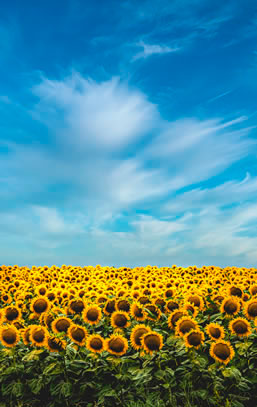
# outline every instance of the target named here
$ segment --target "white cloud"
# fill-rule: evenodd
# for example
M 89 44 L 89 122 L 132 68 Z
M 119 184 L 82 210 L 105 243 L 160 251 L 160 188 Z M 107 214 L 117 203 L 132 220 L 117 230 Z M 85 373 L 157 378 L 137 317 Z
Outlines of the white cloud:
M 91 80 L 87 80 L 82 77 L 78 73 L 74 73 L 71 77 L 67 78 L 62 81 L 44 79 L 41 83 L 33 88 L 34 93 L 41 98 L 37 108 L 37 117 L 49 124 L 55 126 L 59 119 L 58 113 L 61 111 L 61 128 L 68 127 L 68 134 L 63 130 L 59 141 L 69 143 L 72 148 L 85 149 L 97 152 L 98 154 L 102 151 L 112 151 L 119 150 L 125 147 L 143 137 L 156 126 L 155 122 L 159 121 L 159 115 L 155 105 L 149 102 L 143 93 L 135 89 L 130 89 L 126 83 L 121 83 L 117 77 L 105 82 L 98 83 Z
M 143 41 L 139 41 L 136 45 L 144 49 L 143 50 L 143 51 L 138 52 L 135 56 L 134 54 L 133 60 L 141 59 L 142 58 L 146 58 L 153 55 L 157 55 L 171 53 L 179 51 L 181 49 L 178 47 L 172 47 L 164 45 L 153 45 L 147 44 Z

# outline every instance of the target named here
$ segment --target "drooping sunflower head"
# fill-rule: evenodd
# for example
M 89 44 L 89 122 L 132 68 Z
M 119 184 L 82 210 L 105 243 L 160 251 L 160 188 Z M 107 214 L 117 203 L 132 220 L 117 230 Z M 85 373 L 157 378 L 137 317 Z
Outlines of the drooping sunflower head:
M 127 351 L 128 347 L 128 342 L 126 338 L 120 335 L 116 335 L 114 334 L 105 340 L 106 348 L 107 351 L 112 354 L 118 356 L 124 355 Z
M 101 319 L 102 315 L 102 311 L 100 307 L 97 305 L 88 305 L 83 312 L 82 316 L 84 321 L 90 324 L 90 325 L 94 325 L 98 324 Z
M 144 321 L 146 318 L 146 312 L 144 310 L 144 306 L 136 301 L 137 302 L 133 302 L 132 307 L 131 305 L 130 313 L 132 317 L 133 318 L 137 321 Z
M 182 337 L 192 329 L 197 329 L 198 327 L 197 323 L 194 319 L 189 316 L 182 316 L 178 321 L 176 325 L 176 331 L 175 329 L 176 335 L 177 335 Z
M 18 307 L 14 306 L 9 306 L 4 308 L 4 316 L 6 321 L 10 323 L 12 323 L 14 321 L 19 321 L 17 320 L 21 319 L 21 311 Z
M 10 324 L 11 325 L 5 325 L 0 327 L 0 340 L 5 347 L 14 347 L 18 343 L 20 339 L 20 335 L 16 327 L 15 326 Z
M 126 312 L 121 311 L 117 311 L 111 314 L 111 324 L 113 328 L 127 328 L 130 324 L 130 318 L 128 313 Z
M 250 335 L 251 333 L 251 326 L 248 320 L 239 317 L 230 321 L 229 326 L 229 328 L 232 333 L 233 334 L 238 336 L 239 337 L 246 337 Z
M 143 345 L 141 341 L 143 335 L 151 331 L 151 329 L 147 326 L 143 324 L 138 324 L 140 325 L 137 325 L 132 329 L 130 337 L 130 341 L 132 346 L 135 350 L 138 350 L 143 348 Z
M 214 342 L 211 344 L 210 351 L 210 355 L 217 361 L 226 365 L 233 358 L 235 354 L 234 350 L 229 342 L 221 340 Z
M 256 296 L 257 294 L 257 284 L 252 284 L 249 289 L 250 293 L 252 296 Z
M 249 301 L 246 302 L 244 306 L 244 313 L 248 319 L 253 320 L 256 318 L 257 318 L 257 299 L 255 298 L 254 298 Z
M 87 349 L 94 353 L 100 353 L 104 351 L 105 349 L 105 340 L 98 334 L 93 334 L 87 337 L 86 344 Z
M 21 335 L 22 339 L 24 344 L 28 346 L 29 345 L 31 344 L 30 337 L 30 330 L 32 326 L 30 326 L 26 327 L 26 328 L 22 330 Z
M 59 352 L 65 349 L 67 344 L 66 341 L 63 340 L 52 335 L 47 337 L 46 343 L 45 345 L 50 352 Z
M 197 349 L 203 344 L 204 340 L 204 336 L 203 332 L 197 329 L 193 329 L 184 335 L 184 339 L 186 347 L 193 347 Z
M 225 297 L 221 304 L 220 308 L 220 312 L 225 314 L 226 316 L 230 316 L 230 317 L 236 314 L 240 311 L 240 303 L 237 296 L 231 296 L 229 297 Z
M 86 342 L 87 337 L 88 333 L 86 329 L 80 325 L 72 324 L 68 329 L 67 333 L 72 342 L 73 342 L 80 346 L 83 346 Z
M 57 333 L 61 333 L 62 332 L 67 333 L 68 330 L 72 323 L 70 319 L 66 317 L 58 317 L 52 321 L 51 325 L 53 332 Z
M 217 323 L 211 323 L 206 326 L 206 331 L 210 338 L 214 340 L 220 340 L 224 338 L 225 336 L 225 332 L 223 327 Z
M 47 298 L 47 297 L 42 296 L 40 297 L 36 297 L 31 303 L 30 309 L 31 311 L 32 312 L 38 315 L 39 315 L 44 312 L 48 312 L 50 310 L 51 304 Z
M 29 337 L 30 341 L 34 346 L 41 347 L 46 345 L 47 337 L 49 336 L 49 332 L 48 331 L 45 327 L 41 326 L 37 326 L 32 328 L 31 327 Z
M 142 344 L 145 352 L 151 354 L 153 354 L 153 352 L 158 351 L 163 347 L 163 339 L 162 335 L 154 331 L 149 331 L 151 332 L 148 332 L 142 336 Z

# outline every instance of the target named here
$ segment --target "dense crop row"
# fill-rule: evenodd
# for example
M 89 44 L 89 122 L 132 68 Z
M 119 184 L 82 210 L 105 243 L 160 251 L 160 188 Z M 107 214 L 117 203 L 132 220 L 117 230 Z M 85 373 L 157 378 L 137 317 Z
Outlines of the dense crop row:
M 257 296 L 256 269 L 205 267 L 200 269 L 196 267 L 181 268 L 176 266 L 160 268 L 148 266 L 144 268 L 74 267 L 13 267 L 1 266 L 0 271 L 0 320 L 1 362 L 0 375 L 1 391 L 6 400 L 0 406 L 15 405 L 34 406 L 43 398 L 46 404 L 54 406 L 60 404 L 94 406 L 122 405 L 135 406 L 147 405 L 172 406 L 224 406 L 239 407 L 257 404 L 257 396 L 251 393 L 257 385 Z

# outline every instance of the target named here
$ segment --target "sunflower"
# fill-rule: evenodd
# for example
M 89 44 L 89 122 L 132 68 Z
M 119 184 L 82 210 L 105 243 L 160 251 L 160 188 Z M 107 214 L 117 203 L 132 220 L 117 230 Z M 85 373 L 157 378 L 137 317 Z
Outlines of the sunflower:
M 233 296 L 229 296 L 231 297 L 225 297 L 222 302 L 220 307 L 220 311 L 221 313 L 225 313 L 228 316 L 232 316 L 236 314 L 240 311 L 240 303 L 237 297 Z
M 51 325 L 53 332 L 57 333 L 61 333 L 62 332 L 67 333 L 68 329 L 71 325 L 72 324 L 71 320 L 66 317 L 58 317 L 52 321 L 52 325 Z
M 32 343 L 32 345 L 40 347 L 43 346 L 45 346 L 46 342 L 46 340 L 49 334 L 47 329 L 45 327 L 41 326 L 35 326 L 30 329 L 30 331 L 29 338 Z
M 197 350 L 203 343 L 205 338 L 203 332 L 197 329 L 193 329 L 184 335 L 185 346 L 189 348 L 192 347 L 196 348 Z
M 246 337 L 250 335 L 251 333 L 251 327 L 250 323 L 246 319 L 242 318 L 239 317 L 230 321 L 229 326 L 229 328 L 232 333 L 233 334 L 238 336 L 239 337 Z
M 196 317 L 199 311 L 199 308 L 193 305 L 195 304 L 188 302 L 187 302 L 183 305 L 183 309 L 185 309 L 188 313 L 188 311 L 191 312 L 193 317 Z
M 166 304 L 166 301 L 161 297 L 156 296 L 158 297 L 153 300 L 155 301 L 153 301 L 156 306 L 160 307 L 160 308 L 163 312 Z
M 169 316 L 167 321 L 169 329 L 174 329 L 179 319 L 188 314 L 184 309 L 180 309 L 173 311 Z
M 254 320 L 257 316 L 257 299 L 255 298 L 254 298 L 249 301 L 246 302 L 244 306 L 244 313 L 248 319 Z
M 103 311 L 106 316 L 107 314 L 107 316 L 112 314 L 116 309 L 115 303 L 115 299 L 109 299 L 105 304 Z
M 28 346 L 31 343 L 29 335 L 30 335 L 30 330 L 32 326 L 28 326 L 28 327 L 22 330 L 21 335 L 22 339 L 24 344 Z
M 1 298 L 2 302 L 7 303 L 5 304 L 10 304 L 12 301 L 12 297 L 8 294 L 2 294 Z
M 120 356 L 125 354 L 127 351 L 128 347 L 128 343 L 127 339 L 120 335 L 114 334 L 105 340 L 106 350 L 110 353 L 114 355 Z
M 120 311 L 129 312 L 130 310 L 130 305 L 129 301 L 125 298 L 121 298 L 116 301 L 115 308 L 116 306 L 116 311 Z
M 86 329 L 80 325 L 72 324 L 68 329 L 67 333 L 69 338 L 75 343 L 80 346 L 82 346 L 85 344 L 87 337 L 88 333 Z
M 198 327 L 197 323 L 194 319 L 189 316 L 182 316 L 178 321 L 176 325 L 176 329 L 175 331 L 177 336 L 183 336 L 187 333 L 192 329 L 197 329 Z
M 207 325 L 205 329 L 210 338 L 214 340 L 220 340 L 224 338 L 225 337 L 225 333 L 224 328 L 220 325 L 216 323 L 211 323 Z
M 41 284 L 42 285 L 37 286 L 35 290 L 35 292 L 38 296 L 42 296 L 46 295 L 48 289 L 47 288 L 45 285 Z
M 176 301 L 170 300 L 166 303 L 166 305 L 165 309 L 166 313 L 169 313 L 175 311 L 173 310 L 179 309 L 179 305 Z
M 255 284 L 254 284 L 250 286 L 249 290 L 251 295 L 254 296 L 257 294 L 257 285 Z
M 228 295 L 231 296 L 236 296 L 241 298 L 243 294 L 243 289 L 238 286 L 233 285 L 228 288 Z
M 66 341 L 63 340 L 54 336 L 48 336 L 45 344 L 46 348 L 51 352 L 59 352 L 65 349 L 67 344 Z
M 72 314 L 81 314 L 85 307 L 85 305 L 82 299 L 72 299 L 69 303 L 69 308 Z
M 137 302 L 133 302 L 133 303 L 130 310 L 130 315 L 137 321 L 144 321 L 146 318 L 146 311 L 145 313 L 143 305 Z
M 159 320 L 161 315 L 161 311 L 160 310 L 156 305 L 149 303 L 150 304 L 146 304 L 144 308 L 145 308 L 147 315 L 147 319 L 154 321 Z M 152 316 L 151 314 L 153 314 L 153 318 Z
M 48 329 L 52 329 L 51 326 L 51 325 L 54 320 L 54 316 L 52 312 L 49 312 L 41 314 L 40 319 L 40 324 L 43 326 L 47 326 Z
M 230 360 L 234 357 L 235 353 L 234 350 L 229 342 L 221 340 L 214 342 L 211 344 L 210 351 L 210 355 L 217 361 L 221 363 L 228 364 Z
M 87 337 L 86 344 L 87 349 L 94 353 L 100 353 L 104 351 L 105 349 L 105 340 L 98 334 L 93 334 Z
M 138 350 L 143 348 L 143 346 L 141 342 L 141 339 L 143 335 L 151 331 L 151 329 L 150 328 L 143 324 L 138 324 L 140 325 L 137 325 L 132 329 L 130 337 L 130 341 L 132 346 L 135 350 Z
M 3 309 L 3 314 L 5 318 L 5 320 L 11 323 L 14 321 L 19 321 L 17 320 L 21 319 L 21 311 L 18 307 L 12 306 L 8 306 Z
M 97 305 L 89 305 L 91 306 L 87 306 L 83 312 L 82 316 L 84 321 L 90 324 L 90 325 L 94 325 L 98 324 L 101 319 L 102 315 L 102 311 L 100 307 Z
M 142 342 L 143 348 L 146 353 L 153 354 L 154 351 L 159 351 L 163 346 L 163 339 L 162 335 L 154 331 L 152 331 L 145 333 L 142 337 Z
M 130 318 L 128 313 L 123 311 L 117 312 L 116 310 L 111 316 L 111 324 L 113 328 L 127 328 L 130 324 Z
M 0 340 L 5 347 L 14 347 L 18 343 L 20 339 L 20 335 L 16 327 L 10 324 L 11 325 L 7 325 L 0 327 Z
M 191 294 L 186 297 L 186 302 L 188 302 L 194 304 L 194 306 L 199 308 L 199 310 L 203 310 L 204 308 L 204 302 L 201 296 L 197 294 Z
M 30 308 L 31 312 L 35 313 L 35 314 L 39 315 L 44 312 L 48 312 L 51 306 L 51 304 L 47 298 L 47 297 L 42 296 L 40 297 L 36 297 L 31 303 Z

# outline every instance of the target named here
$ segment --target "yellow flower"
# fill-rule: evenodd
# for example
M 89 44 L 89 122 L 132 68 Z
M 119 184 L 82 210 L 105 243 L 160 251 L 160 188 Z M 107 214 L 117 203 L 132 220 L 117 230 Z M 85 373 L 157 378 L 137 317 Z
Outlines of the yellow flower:
M 116 335 L 114 334 L 105 340 L 106 348 L 106 350 L 110 353 L 114 355 L 120 356 L 125 354 L 127 351 L 128 347 L 128 343 L 127 339 L 120 335 Z
M 97 305 L 89 305 L 91 306 L 87 306 L 83 312 L 82 316 L 84 321 L 90 324 L 90 325 L 94 325 L 98 324 L 101 319 L 102 315 L 102 311 L 100 307 Z
M 1 327 L 0 328 L 0 340 L 5 347 L 14 347 L 18 343 L 20 339 L 20 335 L 16 327 L 12 325 L 5 325 Z
M 126 312 L 121 311 L 119 312 L 115 311 L 117 312 L 112 313 L 111 318 L 111 324 L 113 328 L 127 328 L 130 324 L 129 318 L 129 314 Z
M 130 341 L 133 348 L 136 350 L 142 349 L 143 347 L 141 340 L 143 335 L 151 331 L 151 329 L 145 325 L 144 324 L 140 324 L 138 325 L 137 325 L 132 329 L 130 337 Z
M 154 351 L 159 351 L 163 346 L 163 339 L 162 335 L 156 332 L 152 331 L 146 333 L 142 336 L 142 340 L 143 348 L 146 353 L 153 354 Z
M 225 333 L 224 328 L 220 325 L 216 323 L 211 323 L 206 326 L 206 331 L 208 335 L 209 335 L 211 339 L 216 340 L 220 340 L 224 338 L 225 337 Z
M 41 326 L 36 326 L 31 329 L 30 330 L 29 338 L 32 343 L 32 345 L 39 347 L 46 346 L 47 341 L 47 337 L 49 336 L 48 330 L 45 327 Z
M 230 321 L 229 326 L 229 328 L 231 332 L 239 337 L 246 337 L 250 335 L 251 333 L 251 327 L 250 323 L 246 319 L 242 318 L 239 317 Z
M 210 350 L 210 355 L 217 361 L 226 365 L 234 357 L 235 353 L 230 343 L 222 340 L 218 340 L 220 341 L 213 342 L 211 345 Z
M 187 333 L 192 329 L 197 329 L 198 327 L 197 323 L 194 319 L 189 316 L 182 316 L 178 321 L 176 325 L 176 329 L 175 331 L 177 336 L 183 336 Z
M 67 333 L 69 338 L 75 343 L 80 346 L 82 346 L 85 344 L 87 337 L 88 333 L 86 329 L 84 327 L 74 324 L 72 324 L 68 329 Z
M 105 340 L 98 334 L 93 334 L 87 337 L 86 345 L 87 349 L 94 353 L 100 353 L 104 351 L 105 349 Z
M 204 340 L 204 333 L 197 329 L 192 329 L 192 330 L 185 334 L 184 337 L 186 347 L 193 347 L 197 349 L 203 344 Z

